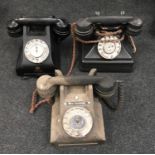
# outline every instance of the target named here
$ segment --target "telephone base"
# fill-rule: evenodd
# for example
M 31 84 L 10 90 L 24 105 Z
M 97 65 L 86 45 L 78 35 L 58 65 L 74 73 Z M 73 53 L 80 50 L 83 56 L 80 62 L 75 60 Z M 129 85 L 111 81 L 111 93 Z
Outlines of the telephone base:
M 54 75 L 54 70 L 57 68 L 59 68 L 59 64 L 56 62 L 59 62 L 59 52 L 53 52 L 54 50 L 58 50 L 58 48 L 56 48 L 56 42 L 55 44 L 51 35 L 51 33 L 50 26 L 45 26 L 44 30 L 43 32 L 41 31 L 40 33 L 44 33 L 46 34 L 39 35 L 35 35 L 30 31 L 31 32 L 27 31 L 30 29 L 29 26 L 23 26 L 23 45 L 20 50 L 23 52 L 20 52 L 18 57 L 16 67 L 16 71 L 17 75 L 22 76 L 40 76 L 46 74 Z M 30 41 L 34 42 L 34 40 L 39 40 L 44 41 L 47 45 L 49 49 L 49 53 L 48 56 L 43 62 L 37 63 L 32 62 L 26 58 L 25 53 L 25 47 Z M 51 45 L 52 43 L 52 47 Z
M 123 44 L 122 45 L 122 49 L 120 53 L 116 58 L 112 60 L 108 60 L 103 58 L 98 54 L 97 45 L 91 46 L 93 45 L 82 45 L 82 44 L 78 47 L 80 48 L 79 50 L 80 56 L 79 69 L 82 71 L 88 71 L 92 68 L 96 68 L 98 71 L 103 72 L 132 72 L 133 70 L 134 61 L 133 57 L 129 53 Z M 81 49 L 80 47 L 81 45 Z
M 93 86 L 91 85 L 88 85 L 84 86 L 60 86 L 59 90 L 60 92 L 60 96 L 57 96 L 55 102 L 52 107 L 51 124 L 51 134 L 50 141 L 53 145 L 60 146 L 68 146 L 87 145 L 98 144 L 104 142 L 106 138 L 105 137 L 104 121 L 103 116 L 102 107 L 100 102 L 98 98 L 94 97 L 93 92 Z M 77 131 L 73 127 L 71 128 L 69 127 L 73 124 L 69 123 L 69 124 L 66 122 L 70 122 L 74 118 L 71 113 L 67 112 L 67 111 L 72 109 L 72 113 L 73 111 L 73 107 L 74 109 L 78 108 L 77 109 L 82 108 L 83 110 L 86 109 L 90 112 L 89 113 L 92 117 L 92 127 L 89 132 L 89 133 L 84 136 L 80 137 L 74 137 L 70 136 L 72 135 Z M 89 118 L 85 121 L 85 126 L 79 130 L 79 134 L 83 135 L 80 132 L 84 133 L 84 129 L 86 131 L 89 127 L 88 123 L 89 124 L 91 124 L 88 113 L 84 113 L 86 114 L 81 117 L 85 118 Z M 74 112 L 75 116 L 79 115 L 79 113 L 76 113 L 76 110 Z M 74 98 L 78 97 L 78 100 Z M 63 128 L 66 126 L 67 124 L 67 128 Z M 66 131 L 70 132 L 68 133 L 68 135 Z M 89 104 L 85 103 L 88 102 Z M 70 118 L 70 121 L 66 121 L 69 120 Z
M 47 72 L 46 70 L 42 71 L 43 70 L 38 71 L 37 66 L 35 70 L 35 68 L 36 67 L 32 68 L 30 69 L 32 70 L 28 69 L 29 71 L 26 70 L 21 68 L 16 68 L 16 72 L 18 76 L 33 77 L 37 77 L 47 74 L 53 76 L 54 76 L 55 72 L 54 74 L 54 68 L 52 73 L 52 70 L 50 73 L 48 68 Z M 37 70 L 37 72 L 33 72 L 36 70 Z

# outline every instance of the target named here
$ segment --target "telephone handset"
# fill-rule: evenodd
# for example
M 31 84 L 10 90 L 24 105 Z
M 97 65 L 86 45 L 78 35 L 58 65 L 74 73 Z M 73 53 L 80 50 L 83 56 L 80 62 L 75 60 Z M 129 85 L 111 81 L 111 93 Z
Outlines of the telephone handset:
M 79 76 L 63 76 L 60 70 L 56 70 L 55 77 L 52 77 L 48 75 L 44 75 L 39 78 L 36 83 L 37 92 L 40 97 L 44 99 L 43 101 L 50 102 L 52 97 L 54 100 L 52 107 L 50 141 L 51 143 L 59 146 L 76 145 L 81 145 L 96 144 L 104 142 L 106 138 L 105 137 L 104 122 L 101 103 L 106 103 L 111 107 L 115 109 L 123 100 L 123 90 L 121 84 L 120 86 L 120 81 L 114 81 L 111 77 L 107 76 L 96 76 L 96 69 L 92 69 L 89 73 L 89 75 Z M 32 104 L 30 112 L 33 112 L 42 102 L 36 104 Z M 102 102 L 99 98 L 103 100 Z
M 59 51 L 58 46 L 57 44 L 62 40 L 66 38 L 70 33 L 70 26 L 68 22 L 64 19 L 52 17 L 44 18 L 40 18 L 36 17 L 38 18 L 20 18 L 14 19 L 10 21 L 9 22 L 7 27 L 9 36 L 14 37 L 18 37 L 23 36 L 23 44 L 22 49 L 19 53 L 19 54 L 16 67 L 16 71 L 18 75 L 25 76 L 38 76 L 44 74 L 54 74 L 54 70 L 55 68 L 59 68 L 59 56 Z
M 128 43 L 131 43 L 131 45 L 134 49 L 135 53 L 136 49 L 132 36 L 136 36 L 137 35 L 142 31 L 142 27 L 143 23 L 141 19 L 130 16 L 97 16 L 95 17 L 91 17 L 79 19 L 75 24 L 74 32 L 75 38 L 79 43 L 79 51 L 80 65 L 80 69 L 83 71 L 87 71 L 91 68 L 94 67 L 98 69 L 99 71 L 114 72 L 130 72 L 132 71 L 134 62 L 133 53 Z

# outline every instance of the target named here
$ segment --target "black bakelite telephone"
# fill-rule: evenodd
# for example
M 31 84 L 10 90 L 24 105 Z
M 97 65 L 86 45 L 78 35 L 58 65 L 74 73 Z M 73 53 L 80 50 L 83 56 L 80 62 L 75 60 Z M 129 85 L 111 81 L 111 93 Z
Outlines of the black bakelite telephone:
M 59 53 L 58 46 L 57 44 L 62 40 L 66 38 L 70 33 L 70 26 L 68 22 L 64 19 L 52 17 L 47 17 L 49 18 L 20 18 L 14 19 L 10 21 L 9 20 L 8 27 L 7 26 L 9 36 L 14 37 L 18 37 L 23 36 L 23 44 L 22 49 L 19 53 L 19 56 L 17 62 L 16 71 L 18 75 L 25 76 L 34 76 L 32 75 L 38 76 L 44 74 L 54 74 L 54 72 L 55 68 L 59 68 Z
M 134 62 L 133 54 L 136 50 L 136 49 L 132 36 L 136 36 L 137 35 L 141 32 L 143 23 L 141 19 L 139 18 L 135 18 L 131 16 L 97 16 L 95 17 L 81 18 L 75 23 L 76 25 L 74 29 L 74 37 L 79 43 L 78 49 L 79 51 L 79 65 L 81 70 L 84 71 L 88 71 L 93 67 L 97 68 L 98 71 L 115 72 L 130 72 L 133 70 L 133 66 Z M 128 43 L 131 43 L 131 45 L 134 49 L 133 53 Z

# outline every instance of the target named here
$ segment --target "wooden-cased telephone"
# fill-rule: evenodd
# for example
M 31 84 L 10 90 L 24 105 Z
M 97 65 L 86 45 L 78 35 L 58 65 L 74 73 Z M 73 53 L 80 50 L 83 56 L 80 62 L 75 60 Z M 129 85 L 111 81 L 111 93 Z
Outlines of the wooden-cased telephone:
M 81 70 L 84 71 L 88 71 L 93 67 L 97 68 L 98 71 L 111 72 L 131 72 L 133 69 L 134 59 L 133 54 L 136 50 L 136 49 L 132 36 L 136 36 L 137 35 L 141 32 L 143 23 L 141 19 L 130 16 L 98 16 L 94 17 L 82 18 L 75 22 L 76 25 L 74 31 L 75 35 L 74 37 L 79 43 L 78 49 L 79 51 L 79 65 Z M 134 49 L 133 53 L 128 43 L 132 43 L 131 44 Z
M 23 36 L 23 44 L 22 49 L 19 53 L 19 54 L 16 67 L 16 71 L 18 75 L 31 76 L 35 75 L 37 76 L 45 74 L 54 74 L 54 69 L 59 68 L 59 58 L 59 54 L 58 43 L 65 38 L 70 34 L 70 26 L 68 22 L 64 19 L 52 17 L 47 17 L 49 18 L 20 18 L 14 19 L 10 21 L 9 20 L 8 27 L 7 26 L 9 36 L 14 37 L 18 37 Z

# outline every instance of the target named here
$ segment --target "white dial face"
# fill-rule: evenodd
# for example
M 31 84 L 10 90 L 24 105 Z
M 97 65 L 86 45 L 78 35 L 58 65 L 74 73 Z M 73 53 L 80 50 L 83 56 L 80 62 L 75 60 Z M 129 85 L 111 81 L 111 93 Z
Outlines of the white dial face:
M 46 60 L 49 54 L 49 50 L 48 46 L 46 42 L 40 39 L 33 39 L 27 42 L 25 47 L 24 50 L 25 56 L 30 62 L 37 63 L 41 63 Z
M 65 113 L 63 119 L 63 127 L 66 133 L 70 136 L 76 138 L 80 138 L 84 137 L 91 131 L 93 124 L 93 120 L 91 114 L 86 108 L 80 107 L 75 107 L 68 109 Z
M 121 51 L 121 43 L 116 36 L 107 36 L 102 38 L 101 39 L 101 40 L 98 44 L 98 51 L 101 57 L 105 58 L 106 59 L 113 59 L 119 55 Z

